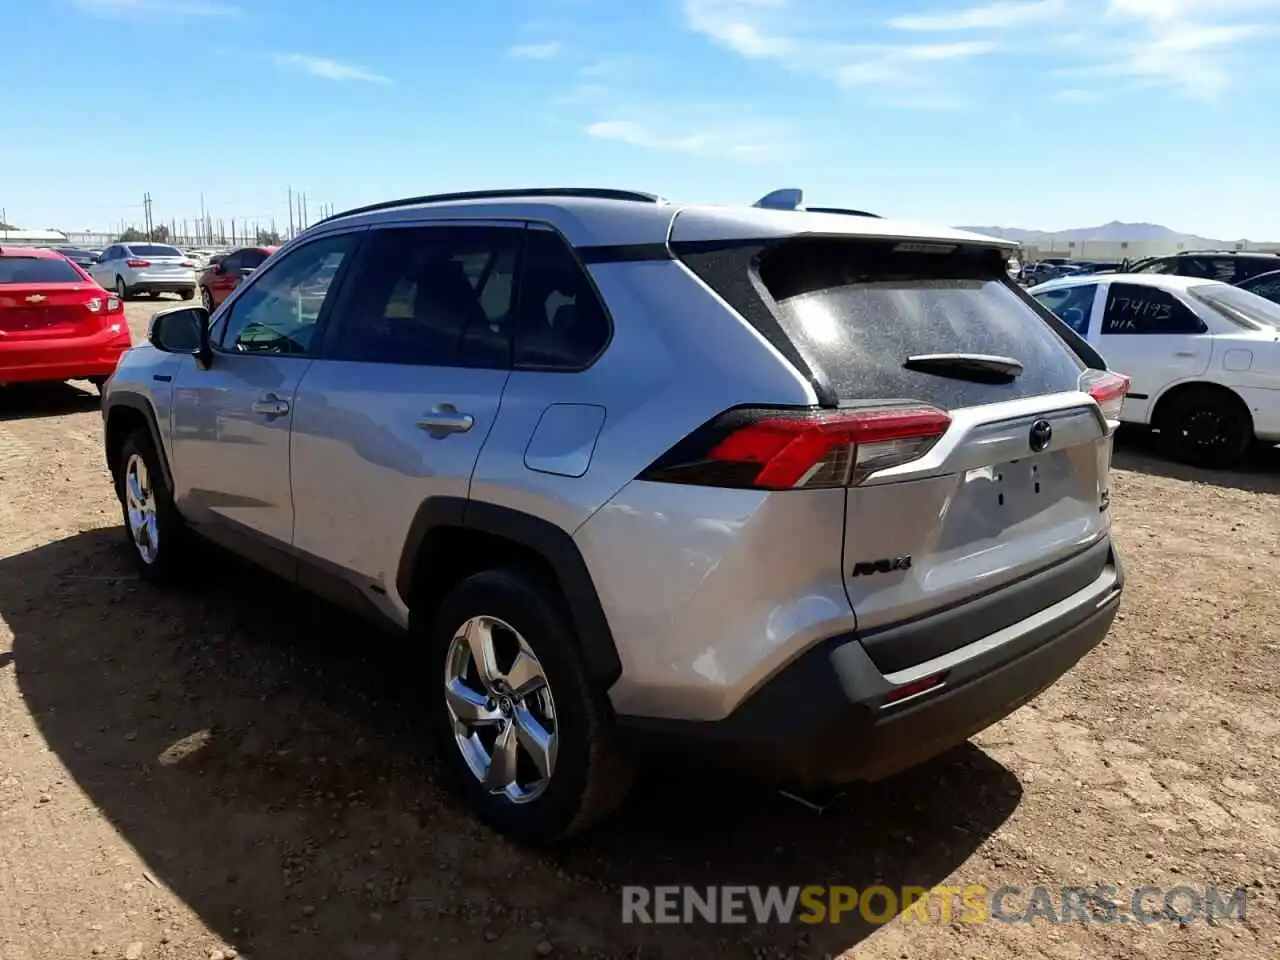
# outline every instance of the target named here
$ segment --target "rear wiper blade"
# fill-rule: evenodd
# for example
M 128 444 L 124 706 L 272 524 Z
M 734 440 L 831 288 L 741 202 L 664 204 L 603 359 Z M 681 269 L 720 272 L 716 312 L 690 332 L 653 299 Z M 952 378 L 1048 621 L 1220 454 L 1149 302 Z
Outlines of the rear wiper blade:
M 1023 364 L 1015 358 L 1002 356 L 964 353 L 946 353 L 910 356 L 903 364 L 904 369 L 981 382 L 1008 382 L 1020 376 L 1024 369 Z

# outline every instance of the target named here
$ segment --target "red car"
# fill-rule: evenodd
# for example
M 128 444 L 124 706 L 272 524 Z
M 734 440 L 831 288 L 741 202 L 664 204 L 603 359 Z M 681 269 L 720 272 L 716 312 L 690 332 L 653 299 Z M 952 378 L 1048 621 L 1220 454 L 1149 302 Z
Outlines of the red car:
M 54 251 L 0 246 L 0 383 L 86 379 L 100 386 L 114 371 L 120 356 L 132 346 L 122 302 L 97 284 L 81 267 Z
M 215 259 L 199 278 L 200 295 L 203 305 L 211 312 L 224 301 L 242 280 L 250 274 L 277 250 L 277 245 L 239 248 Z

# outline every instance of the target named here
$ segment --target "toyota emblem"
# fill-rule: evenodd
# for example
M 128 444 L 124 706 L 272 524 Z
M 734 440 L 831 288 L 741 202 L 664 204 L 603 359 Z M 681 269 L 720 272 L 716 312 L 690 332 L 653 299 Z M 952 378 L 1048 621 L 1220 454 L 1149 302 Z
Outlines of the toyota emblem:
M 1038 453 L 1047 449 L 1052 439 L 1052 426 L 1049 421 L 1041 419 L 1034 422 L 1030 429 L 1029 440 L 1030 449 L 1034 452 Z

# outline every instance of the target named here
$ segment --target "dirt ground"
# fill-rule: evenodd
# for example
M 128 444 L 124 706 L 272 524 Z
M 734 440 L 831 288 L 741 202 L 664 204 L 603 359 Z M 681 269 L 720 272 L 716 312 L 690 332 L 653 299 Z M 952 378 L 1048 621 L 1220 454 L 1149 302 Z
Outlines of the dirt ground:
M 1121 445 L 1114 488 L 1116 532 L 1130 578 L 1124 606 L 1111 637 L 1050 691 L 961 750 L 891 782 L 853 790 L 821 815 L 763 788 L 649 770 L 619 817 L 561 850 L 529 852 L 479 828 L 439 785 L 431 746 L 419 736 L 418 684 L 401 651 L 366 628 L 233 564 L 210 563 L 205 588 L 182 594 L 156 592 L 132 577 L 103 463 L 96 392 L 88 386 L 0 392 L 0 960 L 231 957 L 358 960 L 562 956 L 610 957 L 1107 958 L 1280 957 L 1277 891 L 1280 886 L 1280 625 L 1280 457 L 1269 452 L 1241 473 L 1203 474 L 1165 464 L 1142 437 Z M 1141 924 L 869 923 L 857 918 L 827 925 L 623 925 L 620 890 L 624 884 L 840 884 L 860 887 L 901 885 L 1249 887 L 1245 921 Z M 128 305 L 137 336 L 157 303 Z

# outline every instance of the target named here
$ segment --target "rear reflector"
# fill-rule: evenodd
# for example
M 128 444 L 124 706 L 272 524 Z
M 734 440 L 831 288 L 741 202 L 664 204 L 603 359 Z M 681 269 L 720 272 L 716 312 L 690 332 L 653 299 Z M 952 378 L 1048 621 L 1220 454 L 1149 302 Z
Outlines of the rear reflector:
M 1089 394 L 1098 404 L 1105 418 L 1111 421 L 1118 421 L 1131 382 L 1128 376 L 1100 370 L 1087 370 L 1081 377 L 1080 387 Z
M 896 704 L 924 693 L 941 687 L 946 683 L 947 673 L 931 675 L 896 687 L 886 696 L 882 705 L 885 707 Z
M 829 488 L 858 484 L 871 473 L 920 458 L 934 445 L 951 424 L 950 415 L 937 408 L 915 405 L 839 411 L 734 410 L 695 431 L 641 474 L 641 479 L 727 487 L 750 487 L 769 490 Z

